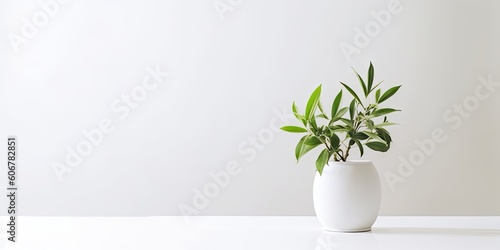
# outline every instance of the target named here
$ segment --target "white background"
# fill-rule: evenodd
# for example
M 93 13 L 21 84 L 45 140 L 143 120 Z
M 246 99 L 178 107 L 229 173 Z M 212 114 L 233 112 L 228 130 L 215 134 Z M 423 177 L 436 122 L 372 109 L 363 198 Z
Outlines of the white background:
M 319 1 L 214 1 L 229 9 L 221 14 L 214 8 L 213 1 L 75 1 L 56 3 L 59 7 L 26 43 L 15 45 L 11 41 L 12 34 L 22 35 L 23 26 L 45 11 L 37 1 L 1 1 L 0 6 L 0 134 L 4 141 L 8 135 L 17 135 L 19 144 L 19 215 L 96 216 L 180 215 L 179 208 L 182 204 L 193 207 L 194 189 L 199 190 L 213 182 L 209 174 L 223 171 L 229 162 L 237 162 L 242 172 L 230 178 L 230 183 L 197 211 L 202 215 L 313 215 L 312 186 L 317 151 L 313 151 L 296 165 L 293 150 L 300 136 L 271 130 L 273 120 L 279 126 L 298 122 L 276 114 L 289 111 L 293 100 L 303 109 L 308 97 L 317 85 L 323 84 L 323 102 L 328 108 L 342 81 L 358 87 L 350 66 L 365 74 L 369 61 L 375 64 L 376 80 L 385 80 L 383 88 L 403 84 L 401 91 L 386 104 L 404 110 L 390 119 L 402 125 L 391 128 L 394 142 L 389 153 L 368 152 L 364 158 L 373 160 L 381 176 L 383 196 L 381 215 L 500 215 L 500 163 L 498 159 L 500 87 L 493 87 L 492 93 L 481 87 L 481 93 L 490 95 L 468 111 L 465 119 L 453 111 L 454 106 L 474 99 L 481 78 L 500 82 L 500 56 L 499 3 L 495 1 L 399 1 L 398 13 L 384 26 L 356 53 L 347 58 L 340 47 L 344 42 L 353 45 L 358 32 L 376 21 L 371 12 L 387 10 L 389 1 Z M 68 147 L 74 149 L 85 139 L 82 131 L 96 129 L 103 118 L 113 121 L 114 129 L 59 182 L 53 168 L 54 162 L 65 164 Z M 122 119 L 111 107 L 124 94 L 129 94 L 148 74 L 147 68 L 158 66 L 170 74 Z M 397 174 L 402 161 L 421 152 L 415 141 L 428 141 L 435 129 L 441 129 L 447 139 L 419 161 L 413 171 L 392 185 L 384 177 L 390 173 Z M 6 187 L 6 170 L 1 169 L 0 187 Z M 4 196 L 0 213 L 6 215 L 6 200 Z M 252 138 L 257 138 L 258 148 L 250 145 Z M 444 113 L 456 120 L 443 120 Z M 2 143 L 1 152 L 6 152 L 6 143 Z

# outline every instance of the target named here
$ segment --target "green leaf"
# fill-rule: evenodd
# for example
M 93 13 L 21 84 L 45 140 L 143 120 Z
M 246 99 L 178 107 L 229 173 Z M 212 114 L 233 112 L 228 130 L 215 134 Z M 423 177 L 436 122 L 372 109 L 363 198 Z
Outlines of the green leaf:
M 385 143 L 389 146 L 392 141 L 392 139 L 389 133 L 386 129 L 382 128 L 377 128 L 376 130 L 378 135 L 382 138 Z
M 332 134 L 332 136 L 330 138 L 331 145 L 333 149 L 338 149 L 340 145 L 340 139 L 336 134 Z
M 316 109 L 318 105 L 320 94 L 321 96 L 321 85 L 319 85 L 311 95 L 307 103 L 306 107 L 305 116 L 308 121 L 313 117 Z
M 374 128 L 379 128 L 387 126 L 395 125 L 399 125 L 399 124 L 391 122 L 385 122 L 378 124 L 374 125 Z
M 347 111 L 348 109 L 349 108 L 345 107 L 341 109 L 337 112 L 337 113 L 335 117 L 334 116 L 330 122 L 330 125 L 337 121 L 341 119 Z
M 301 138 L 296 146 L 295 151 L 295 156 L 297 161 L 299 161 L 300 157 L 303 155 L 303 151 L 305 147 L 304 142 L 309 136 L 310 135 L 307 135 Z
M 331 116 L 333 119 L 336 116 L 340 106 L 340 104 L 342 97 L 342 90 L 340 90 L 340 91 L 335 98 L 332 105 Z
M 292 105 L 292 110 L 295 117 L 300 120 L 301 115 L 299 114 L 298 107 L 297 107 L 295 102 L 293 102 Z
M 379 101 L 380 96 L 381 92 L 381 89 L 378 89 L 375 94 L 375 99 L 377 104 Z
M 373 130 L 375 127 L 374 122 L 370 119 L 364 121 L 366 127 L 370 129 L 371 130 Z
M 355 140 L 355 142 L 357 145 L 360 151 L 360 156 L 362 157 L 364 153 L 364 149 L 360 141 L 359 140 Z
M 300 133 L 309 132 L 304 128 L 296 126 L 284 126 L 282 127 L 281 128 L 281 129 L 287 132 L 296 133 Z
M 374 117 L 376 117 L 388 114 L 393 112 L 400 111 L 402 110 L 400 110 L 389 108 L 381 108 L 383 109 L 378 109 L 374 111 L 373 111 L 371 115 Z
M 320 118 L 323 118 L 328 120 L 329 118 L 324 114 L 319 114 L 314 117 Z
M 384 93 L 380 98 L 378 102 L 379 103 L 381 103 L 388 99 L 392 96 L 398 91 L 401 86 L 401 85 L 397 86 L 391 88 Z
M 354 134 L 351 137 L 358 140 L 365 140 L 369 138 L 370 137 L 366 134 L 362 132 L 358 132 Z
M 350 119 L 352 121 L 354 120 L 355 108 L 355 102 L 354 98 L 351 102 L 349 107 Z
M 302 116 L 301 120 L 305 128 L 306 126 L 307 128 L 307 122 L 304 116 L 303 118 Z
M 378 140 L 379 141 L 383 141 L 383 140 L 378 134 L 367 131 L 363 131 L 364 134 L 368 135 L 370 139 Z
M 294 101 L 292 105 L 292 110 L 295 117 L 304 124 L 305 127 L 307 123 L 304 116 L 299 114 L 298 108 L 295 103 Z
M 331 132 L 330 126 L 326 126 L 324 130 L 323 136 L 324 135 L 326 137 L 330 137 L 332 134 L 332 130 Z M 323 141 L 325 141 L 324 139 Z
M 322 144 L 321 140 L 317 137 L 315 136 L 311 136 L 303 142 L 307 146 L 314 146 L 312 147 Z
M 367 142 L 365 145 L 369 147 L 370 149 L 381 152 L 386 152 L 389 148 L 389 146 L 384 143 L 376 141 L 369 141 L 371 142 Z
M 330 126 L 329 128 L 332 133 L 341 132 L 347 132 L 347 128 L 346 130 L 345 126 L 340 125 L 336 125 L 334 126 Z
M 340 118 L 340 121 L 344 122 L 346 125 L 346 129 L 348 129 L 348 130 L 353 128 L 353 124 L 351 120 L 344 118 Z
M 341 82 L 340 82 L 350 93 L 358 102 L 359 104 L 360 102 L 360 105 L 364 107 L 360 99 L 356 93 L 348 86 L 345 84 Z
M 318 107 L 321 113 L 320 116 L 326 119 L 329 119 L 325 112 L 324 113 L 324 109 L 323 108 L 320 100 L 318 100 Z
M 332 130 L 341 129 L 345 129 L 345 126 L 341 125 L 333 125 L 335 126 L 330 126 L 331 131 Z
M 310 125 L 311 130 L 315 133 L 316 132 L 318 127 L 317 126 L 316 120 L 314 116 L 310 119 L 309 118 L 309 123 L 311 126 Z
M 327 129 L 326 130 L 324 125 L 322 125 L 322 126 L 318 128 L 318 136 L 319 134 L 318 138 L 319 138 L 325 133 Z
M 311 135 L 307 135 L 303 137 L 302 137 L 298 143 L 295 149 L 295 156 L 297 161 L 304 155 L 311 150 L 317 146 L 308 146 L 304 143 L 310 136 Z
M 321 176 L 323 171 L 325 165 L 326 165 L 328 161 L 330 156 L 329 151 L 328 149 L 324 149 L 320 154 L 316 161 L 316 168 Z
M 377 89 L 377 87 L 378 87 L 384 82 L 382 79 L 382 81 L 375 85 L 372 90 Z
M 353 67 L 353 69 L 362 87 L 363 91 L 365 95 L 365 98 L 368 94 L 368 90 L 366 85 L 364 81 L 360 75 L 356 72 L 356 69 L 355 71 Z
M 365 95 L 368 95 L 372 90 L 372 86 L 374 78 L 374 68 L 371 62 L 370 63 L 370 64 L 368 72 L 368 78 L 367 87 L 368 93 Z

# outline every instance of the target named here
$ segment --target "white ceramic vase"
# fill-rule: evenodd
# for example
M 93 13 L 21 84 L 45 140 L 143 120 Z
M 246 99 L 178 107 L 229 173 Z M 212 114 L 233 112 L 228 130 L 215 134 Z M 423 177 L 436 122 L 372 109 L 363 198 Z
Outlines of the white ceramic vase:
M 377 218 L 380 206 L 381 198 L 381 188 L 380 179 L 377 171 L 371 161 L 348 161 L 346 162 L 331 162 L 324 167 L 321 177 L 317 171 L 314 181 L 313 192 L 314 207 L 318 219 L 325 229 L 329 231 L 348 232 L 358 232 L 369 231 Z

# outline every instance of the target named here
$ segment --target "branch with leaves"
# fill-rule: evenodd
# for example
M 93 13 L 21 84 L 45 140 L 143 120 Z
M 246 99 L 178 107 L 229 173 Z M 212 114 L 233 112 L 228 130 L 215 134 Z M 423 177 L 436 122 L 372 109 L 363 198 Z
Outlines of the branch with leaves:
M 353 69 L 363 91 L 363 99 L 347 84 L 340 82 L 353 98 L 350 102 L 349 106 L 341 107 L 343 93 L 341 89 L 333 101 L 331 111 L 329 115 L 325 112 L 320 100 L 322 85 L 318 86 L 311 95 L 307 103 L 304 114 L 300 113 L 295 103 L 291 104 L 293 113 L 303 126 L 283 126 L 282 130 L 293 133 L 307 133 L 299 141 L 295 150 L 295 156 L 297 161 L 309 151 L 321 145 L 325 146 L 316 160 L 316 168 L 321 175 L 324 167 L 333 156 L 333 161 L 347 161 L 352 147 L 357 147 L 362 157 L 364 153 L 364 146 L 376 151 L 385 152 L 389 150 L 392 139 L 385 127 L 396 124 L 388 121 L 387 114 L 401 110 L 390 108 L 383 108 L 378 106 L 395 94 L 402 85 L 395 86 L 382 93 L 380 86 L 383 81 L 373 86 L 374 78 L 374 67 L 370 62 L 366 81 Z M 383 120 L 377 123 L 379 119 Z

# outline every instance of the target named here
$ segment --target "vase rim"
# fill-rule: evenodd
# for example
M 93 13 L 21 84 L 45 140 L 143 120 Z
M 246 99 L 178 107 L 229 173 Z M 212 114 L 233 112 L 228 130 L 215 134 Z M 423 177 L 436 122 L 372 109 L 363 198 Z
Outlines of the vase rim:
M 363 160 L 359 159 L 361 160 L 348 160 L 344 162 L 342 161 L 331 161 L 328 163 L 339 164 L 359 164 L 372 163 L 372 160 Z

